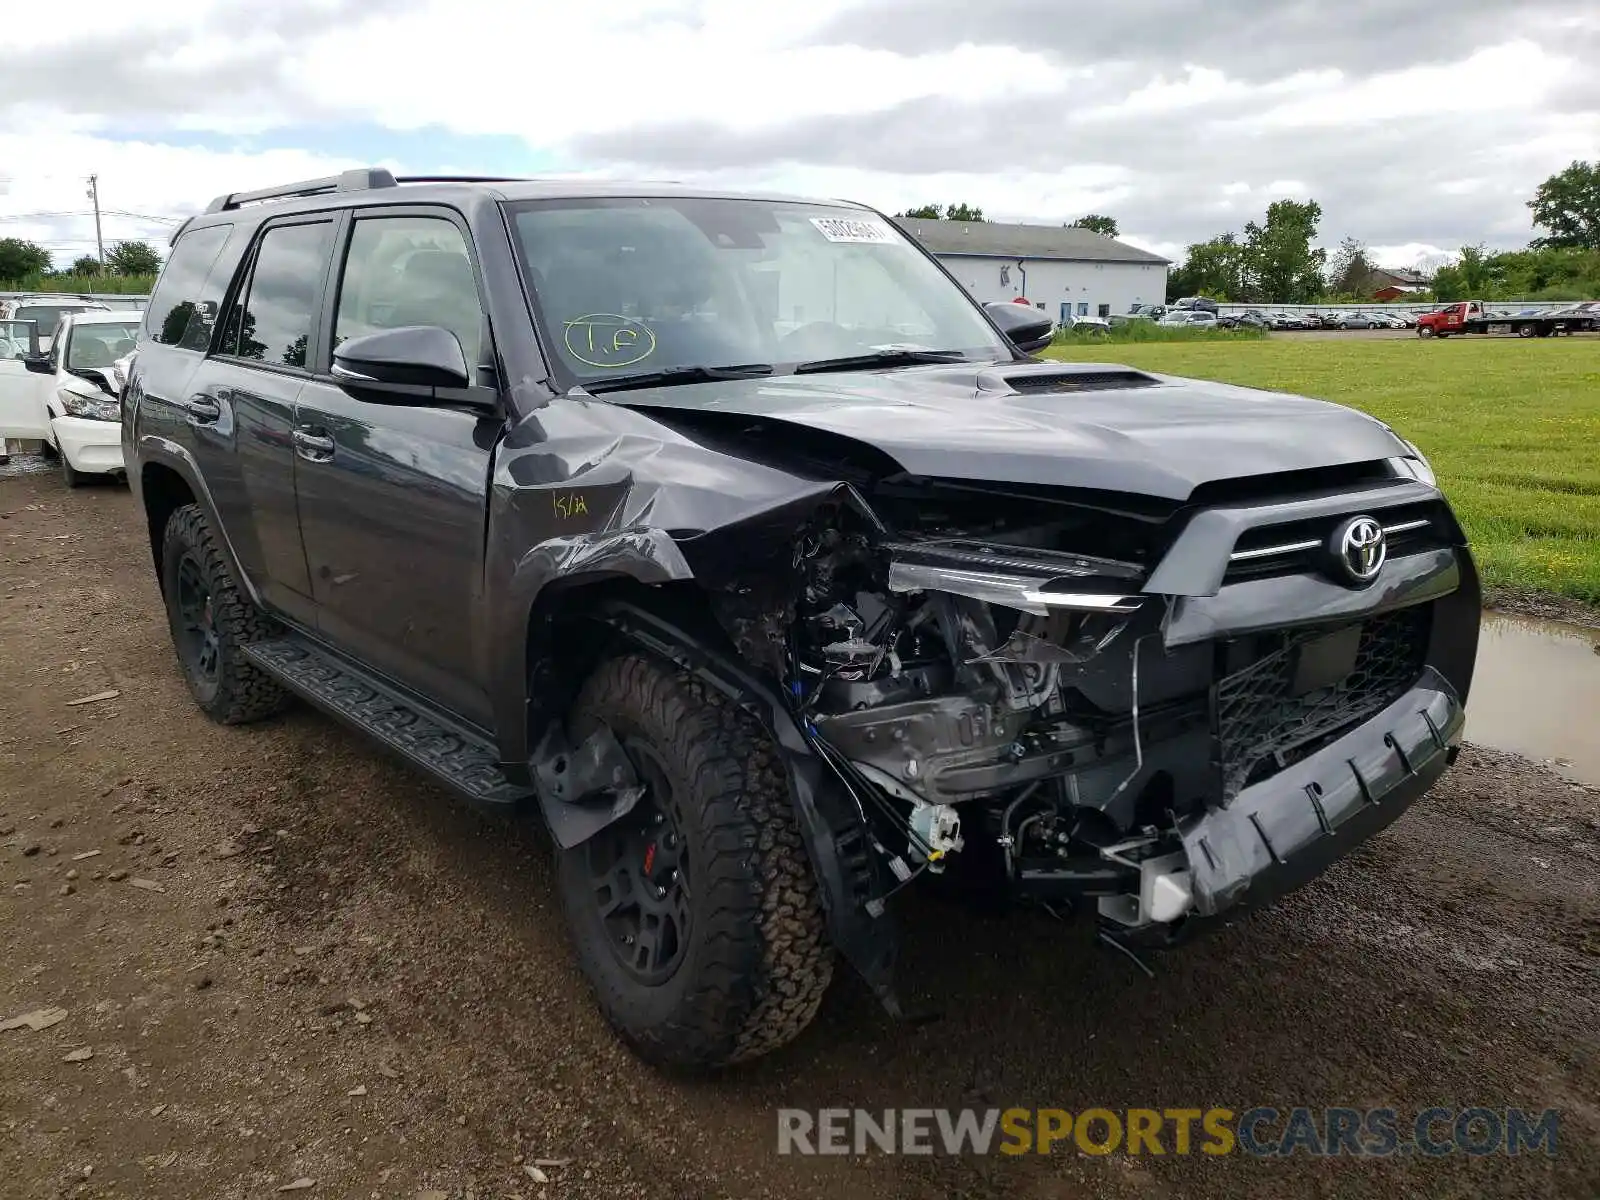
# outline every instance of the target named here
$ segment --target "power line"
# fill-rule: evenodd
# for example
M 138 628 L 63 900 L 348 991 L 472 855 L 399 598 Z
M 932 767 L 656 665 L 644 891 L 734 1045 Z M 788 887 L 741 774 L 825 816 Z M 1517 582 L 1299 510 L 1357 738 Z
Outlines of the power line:
M 18 221 L 27 220 L 84 217 L 95 215 L 91 210 L 73 211 L 40 212 L 13 214 L 0 214 L 0 220 Z M 130 212 L 122 210 L 100 209 L 102 214 L 160 223 L 175 224 L 181 222 L 184 218 Z
M 185 218 L 172 216 L 162 216 L 129 212 L 121 210 L 104 209 L 100 210 L 106 214 L 156 222 L 176 224 L 181 222 Z

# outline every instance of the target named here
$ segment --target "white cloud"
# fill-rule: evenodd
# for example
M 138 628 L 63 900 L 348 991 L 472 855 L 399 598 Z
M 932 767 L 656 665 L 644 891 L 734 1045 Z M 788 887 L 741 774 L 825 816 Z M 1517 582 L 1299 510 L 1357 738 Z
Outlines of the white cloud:
M 1063 221 L 1092 210 L 1117 215 L 1129 240 L 1173 256 L 1188 242 L 1242 225 L 1278 196 L 1314 197 L 1324 205 L 1327 242 L 1349 233 L 1394 249 L 1527 240 L 1526 198 L 1539 179 L 1600 146 L 1600 92 L 1589 64 L 1600 50 L 1600 19 L 1557 0 L 1454 0 L 1448 18 L 1390 0 L 1347 0 L 1342 6 L 1275 0 L 1241 36 L 1219 34 L 1214 13 L 1194 5 L 1154 7 L 1139 0 L 1082 8 L 1041 0 L 770 0 L 616 0 L 604 6 L 537 0 L 513 6 L 495 0 L 192 0 L 178 7 L 75 0 L 71 20 L 10 21 L 0 93 L 0 193 L 0 233 L 84 243 L 79 218 L 17 221 L 19 214 L 83 210 L 79 174 L 100 173 L 107 208 L 164 215 L 192 210 L 216 193 L 329 172 L 353 164 L 293 147 L 259 155 L 187 147 L 197 134 L 234 135 L 338 124 L 515 136 L 542 157 L 592 175 L 638 174 L 853 197 L 891 210 L 929 200 L 968 200 L 997 217 Z M 106 237 L 149 236 L 161 226 L 110 217 Z M 103 131 L 137 128 L 143 142 L 113 141 Z M 391 149 L 378 140 L 367 158 L 383 163 Z

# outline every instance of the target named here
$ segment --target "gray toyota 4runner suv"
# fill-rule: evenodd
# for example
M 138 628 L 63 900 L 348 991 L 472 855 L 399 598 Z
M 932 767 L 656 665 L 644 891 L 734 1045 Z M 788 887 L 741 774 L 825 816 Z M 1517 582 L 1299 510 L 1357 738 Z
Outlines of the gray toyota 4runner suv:
M 789 1041 L 811 1021 L 840 958 L 895 1012 L 896 894 L 909 886 L 1079 911 L 1121 950 L 1166 946 L 1296 886 L 1385 825 L 1428 789 L 1456 756 L 1478 635 L 1480 590 L 1464 537 L 1419 450 L 1377 420 L 1325 402 L 1105 365 L 1038 361 L 1052 324 L 1024 305 L 977 305 L 936 260 L 876 211 L 841 202 L 609 184 L 393 176 L 366 170 L 217 200 L 175 234 L 123 396 L 123 436 L 183 674 L 201 710 L 224 724 L 267 718 L 297 695 L 349 722 L 478 806 L 539 813 L 556 847 L 558 886 L 578 959 L 608 1019 L 639 1053 L 656 1064 L 710 1066 L 752 1058 Z

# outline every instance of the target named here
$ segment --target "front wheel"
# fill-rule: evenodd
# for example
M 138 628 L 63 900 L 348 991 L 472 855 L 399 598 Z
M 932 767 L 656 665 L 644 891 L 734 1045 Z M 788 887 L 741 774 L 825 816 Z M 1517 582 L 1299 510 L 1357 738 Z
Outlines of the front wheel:
M 162 587 L 172 637 L 184 678 L 195 701 L 216 723 L 236 725 L 276 714 L 286 707 L 290 698 L 274 680 L 244 658 L 241 649 L 246 644 L 271 637 L 279 631 L 276 623 L 239 591 L 206 518 L 197 504 L 177 508 L 165 526 L 162 551 Z
M 66 487 L 73 489 L 80 487 L 85 481 L 83 474 L 79 472 L 72 466 L 65 453 L 57 453 L 62 478 Z
M 832 975 L 818 886 L 799 835 L 785 778 L 769 736 L 755 721 L 697 679 L 657 659 L 631 655 L 606 661 L 585 684 L 572 715 L 572 735 L 581 740 L 603 723 L 618 738 L 646 791 L 633 810 L 583 844 L 560 852 L 559 888 L 577 955 L 607 1020 L 643 1059 L 664 1067 L 710 1068 L 759 1057 L 792 1040 L 811 1022 Z
M 1417 337 L 1425 339 L 1430 338 L 1435 335 L 1432 328 L 1428 326 L 1417 326 Z

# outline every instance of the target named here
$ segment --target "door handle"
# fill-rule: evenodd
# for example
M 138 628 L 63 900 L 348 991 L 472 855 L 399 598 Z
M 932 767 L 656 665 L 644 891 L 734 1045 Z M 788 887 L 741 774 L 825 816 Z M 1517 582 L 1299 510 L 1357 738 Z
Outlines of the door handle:
M 331 437 L 314 429 L 302 427 L 295 430 L 293 436 L 297 454 L 308 461 L 323 462 L 330 460 L 335 452 L 335 442 Z
M 190 423 L 197 425 L 214 423 L 220 419 L 222 410 L 217 402 L 204 395 L 197 395 L 187 399 L 181 405 L 187 416 Z

